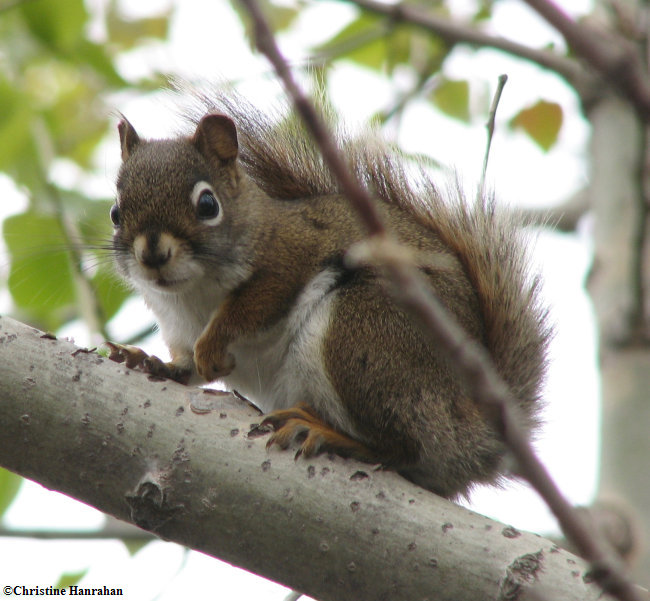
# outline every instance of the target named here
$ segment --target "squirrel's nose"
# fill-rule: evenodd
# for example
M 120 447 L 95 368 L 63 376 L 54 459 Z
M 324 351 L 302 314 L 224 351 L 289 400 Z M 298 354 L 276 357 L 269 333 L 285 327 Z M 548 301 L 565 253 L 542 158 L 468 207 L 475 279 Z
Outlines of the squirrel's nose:
M 146 267 L 154 269 L 158 269 L 170 262 L 174 255 L 177 245 L 176 240 L 169 233 L 151 233 L 138 235 L 133 242 L 133 246 L 136 258 L 140 264 Z

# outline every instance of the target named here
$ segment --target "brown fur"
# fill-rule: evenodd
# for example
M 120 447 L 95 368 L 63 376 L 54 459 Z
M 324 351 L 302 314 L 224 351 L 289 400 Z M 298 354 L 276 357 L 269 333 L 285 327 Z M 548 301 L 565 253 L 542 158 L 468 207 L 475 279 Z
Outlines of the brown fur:
M 322 344 L 321 369 L 336 396 L 336 409 L 326 400 L 301 409 L 279 408 L 267 420 L 278 429 L 272 440 L 283 447 L 300 437 L 304 454 L 327 450 L 389 465 L 420 485 L 447 496 L 466 493 L 472 483 L 497 480 L 505 447 L 456 377 L 447 357 L 429 341 L 385 292 L 377 275 L 370 269 L 347 271 L 341 266 L 345 251 L 364 236 L 359 221 L 321 160 L 309 136 L 290 116 L 275 122 L 239 98 L 229 94 L 204 98 L 194 137 L 168 141 L 141 142 L 131 125 L 120 125 L 124 162 L 118 183 L 120 213 L 123 220 L 115 235 L 118 262 L 127 278 L 134 278 L 128 252 L 135 238 L 147 235 L 155 247 L 160 232 L 170 232 L 178 240 L 179 258 L 190 257 L 208 270 L 201 286 L 223 287 L 223 300 L 208 310 L 207 324 L 191 348 L 177 342 L 181 337 L 166 308 L 158 306 L 163 332 L 176 329 L 168 341 L 175 360 L 209 380 L 230 375 L 237 367 L 234 350 L 239 344 L 257 340 L 281 326 L 315 278 L 324 273 L 336 274 L 336 280 L 317 303 L 332 299 L 329 322 Z M 342 137 L 338 142 L 352 169 L 379 197 L 379 207 L 391 233 L 414 252 L 419 265 L 438 297 L 471 337 L 483 343 L 533 426 L 539 402 L 549 330 L 538 300 L 537 281 L 529 277 L 521 235 L 509 219 L 496 211 L 491 201 L 467 203 L 458 189 L 444 199 L 424 172 L 407 168 L 404 160 L 372 135 L 356 140 Z M 214 188 L 222 204 L 223 221 L 208 229 L 196 220 L 189 198 L 191 184 L 185 181 L 194 172 L 193 180 L 205 180 Z M 229 116 L 206 116 L 213 111 Z
M 478 293 L 484 322 L 489 330 L 485 341 L 499 372 L 522 402 L 522 407 L 527 415 L 538 405 L 540 384 L 545 372 L 545 348 L 552 333 L 538 296 L 539 279 L 530 275 L 523 224 L 514 221 L 506 212 L 497 210 L 491 197 L 469 203 L 460 188 L 450 189 L 449 198 L 444 198 L 429 176 L 417 166 L 407 174 L 407 163 L 394 148 L 389 148 L 373 131 L 352 139 L 334 124 L 332 130 L 339 135 L 337 142 L 347 158 L 352 171 L 382 199 L 405 209 L 426 227 L 434 231 L 461 261 Z M 338 193 L 338 184 L 324 166 L 316 145 L 297 118 L 290 114 L 265 115 L 241 97 L 231 91 L 213 90 L 207 94 L 195 93 L 197 114 L 214 110 L 230 115 L 237 125 L 240 142 L 240 159 L 247 172 L 266 193 L 275 198 L 292 199 Z M 513 353 L 512 339 L 527 341 L 517 353 Z M 511 310 L 503 311 L 504 301 Z

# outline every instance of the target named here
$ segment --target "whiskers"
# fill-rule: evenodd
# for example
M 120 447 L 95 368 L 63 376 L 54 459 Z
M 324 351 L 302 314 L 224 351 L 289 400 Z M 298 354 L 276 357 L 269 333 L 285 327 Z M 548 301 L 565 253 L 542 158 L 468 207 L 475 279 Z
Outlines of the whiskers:
M 22 318 L 41 328 L 55 330 L 72 320 L 82 318 L 91 331 L 97 332 L 106 337 L 106 323 L 116 312 L 130 293 L 127 287 L 115 269 L 115 259 L 128 250 L 117 245 L 107 236 L 99 236 L 92 238 L 77 236 L 65 238 L 60 231 L 46 231 L 44 235 L 36 235 L 40 232 L 36 226 L 32 235 L 23 231 L 3 231 L 8 253 L 0 258 L 0 278 L 4 275 L 13 305 L 13 310 Z M 40 216 L 34 216 L 36 222 Z
M 70 267 L 93 276 L 101 266 L 113 270 L 116 257 L 127 250 L 114 248 L 112 241 L 107 239 L 88 243 L 80 239 L 65 243 L 23 243 L 19 246 L 8 245 L 7 256 L 2 259 L 0 266 L 6 269 L 23 268 L 28 264 L 40 262 L 47 258 L 64 257 L 70 263 Z

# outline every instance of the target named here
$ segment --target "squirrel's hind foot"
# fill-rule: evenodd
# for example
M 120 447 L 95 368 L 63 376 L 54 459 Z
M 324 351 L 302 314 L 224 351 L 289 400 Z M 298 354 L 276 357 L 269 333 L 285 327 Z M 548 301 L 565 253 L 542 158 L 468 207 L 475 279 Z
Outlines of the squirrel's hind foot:
M 376 462 L 374 454 L 362 443 L 334 429 L 327 423 L 309 406 L 305 404 L 301 404 L 292 408 L 274 411 L 266 415 L 259 428 L 271 427 L 273 431 L 267 443 L 267 449 L 276 444 L 281 448 L 286 449 L 294 443 L 300 444 L 295 456 L 296 460 L 299 456 L 310 457 L 326 452 L 334 453 L 343 457 L 350 457 L 369 462 Z
M 109 359 L 119 363 L 125 363 L 126 367 L 133 369 L 138 368 L 149 375 L 153 378 L 161 378 L 170 379 L 186 385 L 192 374 L 191 370 L 181 367 L 171 362 L 166 363 L 154 355 L 149 355 L 138 347 L 130 345 L 124 345 L 106 341 L 104 344 L 110 350 Z

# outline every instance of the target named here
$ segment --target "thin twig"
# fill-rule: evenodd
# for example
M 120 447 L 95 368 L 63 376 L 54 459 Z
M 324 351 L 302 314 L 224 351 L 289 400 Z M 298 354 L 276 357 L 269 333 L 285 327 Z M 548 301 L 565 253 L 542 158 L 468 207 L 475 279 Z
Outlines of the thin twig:
M 254 0 L 241 0 L 253 18 L 256 45 L 261 52 L 265 54 L 282 80 L 288 92 L 293 99 L 297 110 L 313 136 L 322 153 L 325 162 L 331 171 L 336 174 L 342 190 L 362 217 L 370 235 L 385 235 L 385 229 L 373 200 L 367 190 L 358 184 L 351 175 L 342 158 L 342 154 L 333 141 L 321 119 L 307 97 L 294 80 L 285 60 L 281 55 L 270 30 Z
M 440 78 L 440 73 L 431 73 L 435 71 L 432 60 L 423 66 L 425 67 L 418 70 L 418 75 L 417 80 L 412 87 L 400 96 L 391 108 L 384 110 L 380 116 L 381 123 L 385 123 L 394 118 L 394 117 L 401 118 L 405 108 L 409 102 L 418 97 L 429 93 L 436 85 Z
M 593 576 L 605 590 L 623 601 L 641 601 L 641 597 L 634 585 L 626 576 L 620 563 L 564 497 L 534 452 L 518 421 L 518 411 L 508 387 L 496 371 L 485 349 L 469 337 L 447 312 L 422 279 L 413 265 L 385 234 L 367 240 L 355 251 L 357 261 L 364 259 L 364 245 L 368 252 L 365 258 L 385 269 L 403 304 L 410 314 L 424 325 L 428 334 L 449 353 L 457 370 L 461 373 L 475 399 L 486 407 L 496 420 L 496 426 L 519 463 L 522 474 L 536 489 L 554 513 L 567 538 L 573 541 L 580 552 L 593 565 Z M 256 0 L 242 0 L 254 23 L 257 47 L 272 63 L 317 143 L 328 165 L 346 193 L 350 190 L 351 200 L 371 233 L 386 234 L 368 193 L 355 181 L 342 159 L 331 160 L 330 154 L 336 151 L 333 141 L 308 100 L 293 79 Z M 366 201 L 372 210 L 363 205 Z
M 504 88 L 508 78 L 506 74 L 499 75 L 497 88 L 494 95 L 489 114 L 488 120 L 486 124 L 487 132 L 486 146 L 478 191 L 479 199 L 484 197 L 488 163 L 490 151 L 494 133 L 497 108 Z
M 587 25 L 575 21 L 551 0 L 523 0 L 561 33 L 572 50 L 596 70 L 635 106 L 641 118 L 646 122 L 650 121 L 650 84 L 639 53 L 633 43 L 612 31 L 595 30 Z
M 454 366 L 461 375 L 472 396 L 481 405 L 491 410 L 485 413 L 495 420 L 495 425 L 517 461 L 521 475 L 532 485 L 551 509 L 567 539 L 573 542 L 581 556 L 592 564 L 592 575 L 604 590 L 622 601 L 641 601 L 642 597 L 627 576 L 621 563 L 612 553 L 600 534 L 593 532 L 588 524 L 563 495 L 535 453 L 520 423 L 518 407 L 506 384 L 496 371 L 486 350 L 466 334 L 422 280 L 414 267 L 399 249 L 391 248 L 386 240 L 363 242 L 352 249 L 351 259 L 358 264 L 372 264 L 384 270 L 393 292 L 407 311 L 421 324 L 423 331 L 448 353 Z

